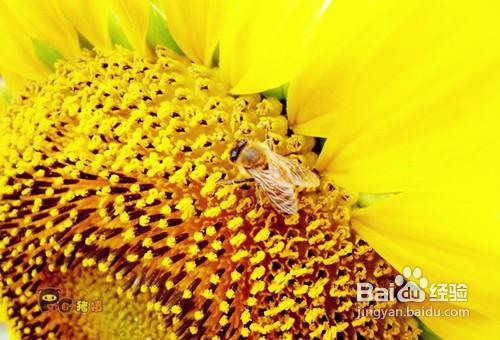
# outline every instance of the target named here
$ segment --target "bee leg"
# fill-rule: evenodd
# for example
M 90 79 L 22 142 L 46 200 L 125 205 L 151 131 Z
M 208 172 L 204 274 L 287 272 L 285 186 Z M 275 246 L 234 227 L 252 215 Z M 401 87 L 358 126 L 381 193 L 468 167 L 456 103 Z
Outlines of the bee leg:
M 225 186 L 226 185 L 230 185 L 244 183 L 254 181 L 254 179 L 252 178 L 243 178 L 241 179 L 236 179 L 228 180 L 224 181 Z
M 270 133 L 266 132 L 266 143 L 267 143 L 269 148 L 273 151 L 274 151 L 274 147 L 273 138 L 268 134 Z
M 255 207 L 256 212 L 259 208 L 259 207 L 263 205 L 263 199 L 264 199 L 261 187 L 257 185 L 256 184 L 255 189 L 256 196 Z

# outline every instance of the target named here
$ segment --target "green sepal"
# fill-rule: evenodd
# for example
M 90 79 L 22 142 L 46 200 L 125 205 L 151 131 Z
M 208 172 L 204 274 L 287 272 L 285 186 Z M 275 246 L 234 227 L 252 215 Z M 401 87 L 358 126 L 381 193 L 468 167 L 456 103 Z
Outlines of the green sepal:
M 80 33 L 78 35 L 80 47 L 83 49 L 84 48 L 90 50 L 94 49 L 93 48 L 93 46 L 87 39 L 87 38 Z
M 47 42 L 42 40 L 33 38 L 32 41 L 33 47 L 36 54 L 43 63 L 47 66 L 53 71 L 55 70 L 55 63 L 59 60 L 63 60 L 64 58 L 62 54 L 55 48 Z
M 320 154 L 326 142 L 326 138 L 319 137 L 315 137 L 315 144 L 313 148 L 313 151 L 318 155 Z
M 423 332 L 419 335 L 419 339 L 422 340 L 443 340 L 429 328 L 419 319 L 417 317 L 417 319 L 419 323 L 419 327 L 422 331 Z
M 397 194 L 398 193 L 360 193 L 356 205 L 356 207 L 361 208 L 365 208 L 374 204 L 378 203 L 387 199 Z
M 216 66 L 218 66 L 220 61 L 220 45 L 219 43 L 216 47 L 212 57 L 212 64 Z
M 264 91 L 262 94 L 267 97 L 275 97 L 281 100 L 286 100 L 287 96 L 288 88 L 289 84 L 288 83 L 278 87 Z
M 149 45 L 154 48 L 155 46 L 160 45 L 166 46 L 178 54 L 183 55 L 182 51 L 173 38 L 169 30 L 167 21 L 165 17 L 161 11 L 158 4 L 152 2 L 150 12 L 150 21 L 148 30 L 147 35 L 147 40 Z
M 0 84 L 0 97 L 6 104 L 10 103 L 10 102 L 12 98 L 12 94 L 9 89 L 5 84 Z
M 123 31 L 120 24 L 118 16 L 111 12 L 108 21 L 108 30 L 111 40 L 113 44 L 118 45 L 130 50 L 133 50 L 133 47 Z

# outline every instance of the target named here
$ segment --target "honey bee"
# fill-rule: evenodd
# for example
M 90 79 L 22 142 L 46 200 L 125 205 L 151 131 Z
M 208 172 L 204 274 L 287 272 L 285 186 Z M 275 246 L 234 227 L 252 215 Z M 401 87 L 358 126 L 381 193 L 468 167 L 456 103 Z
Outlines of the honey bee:
M 269 199 L 274 207 L 280 212 L 286 214 L 292 214 L 298 211 L 298 204 L 295 190 L 295 186 L 308 187 L 313 188 L 319 186 L 319 178 L 317 174 L 301 165 L 297 161 L 287 158 L 276 153 L 265 143 L 253 141 L 240 140 L 230 152 L 230 160 L 237 165 L 239 172 L 246 178 L 226 181 L 226 184 L 232 184 L 245 182 L 253 180 L 256 182 L 256 192 L 259 202 L 262 202 L 262 194 L 265 194 Z

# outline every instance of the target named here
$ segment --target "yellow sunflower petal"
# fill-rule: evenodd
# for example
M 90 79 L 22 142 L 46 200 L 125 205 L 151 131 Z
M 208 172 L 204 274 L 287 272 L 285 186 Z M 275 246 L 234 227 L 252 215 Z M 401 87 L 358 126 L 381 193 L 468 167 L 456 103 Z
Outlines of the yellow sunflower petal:
M 0 110 L 1 110 L 7 106 L 8 102 L 6 99 L 6 96 L 4 94 L 5 88 L 0 85 Z
M 223 16 L 226 0 L 160 0 L 168 22 L 169 28 L 176 42 L 187 56 L 195 62 L 210 65 L 212 62 L 212 57 L 220 38 Z
M 92 44 L 97 47 L 112 47 L 111 39 L 109 35 L 108 22 L 112 4 L 111 0 L 91 0 L 81 1 L 55 0 L 64 14 L 79 32 Z
M 1 303 L 0 304 L 0 323 L 5 323 L 7 320 L 7 315 L 5 306 Z
M 132 1 L 118 0 L 113 0 L 113 4 L 112 8 L 115 14 L 117 15 L 120 25 L 132 46 L 135 50 L 144 55 L 148 53 L 146 37 L 149 23 L 150 7 L 149 1 L 137 0 Z
M 71 60 L 77 58 L 80 49 L 78 35 L 76 31 L 68 20 L 64 16 L 61 10 L 57 5 L 54 0 L 43 1 L 15 0 L 2 0 L 5 4 L 18 19 L 19 23 L 24 30 L 31 38 L 45 41 L 58 50 L 66 59 Z
M 429 329 L 434 333 L 443 339 L 469 339 L 473 340 L 494 339 L 498 339 L 500 335 L 500 330 L 497 322 L 492 322 L 491 319 L 478 314 L 469 312 L 469 316 L 437 317 L 421 317 L 421 318 Z M 461 306 L 449 304 L 445 308 L 441 309 L 442 313 L 446 313 L 444 309 L 451 309 L 460 310 Z M 415 308 L 421 308 L 422 306 L 415 306 Z M 467 313 L 466 310 L 460 313 Z
M 500 26 L 497 22 L 497 14 L 500 10 L 498 2 L 481 1 L 471 8 L 468 4 L 452 1 L 442 2 L 437 7 L 433 1 L 403 2 L 394 0 L 378 1 L 334 1 L 326 13 L 318 34 L 319 54 L 300 76 L 291 83 L 288 92 L 288 114 L 296 132 L 329 138 L 318 162 L 318 168 L 332 174 L 343 185 L 358 191 L 373 192 L 460 188 L 460 184 L 489 186 L 498 176 L 492 160 L 498 153 L 498 114 L 500 107 L 499 90 Z
M 35 80 L 42 80 L 49 71 L 37 56 L 33 48 L 32 40 L 20 26 L 18 20 L 4 3 L 0 2 L 0 28 L 0 40 L 1 44 L 0 59 L 0 67 L 3 74 L 11 74 L 15 73 L 26 79 Z
M 469 308 L 471 317 L 481 325 L 490 327 L 492 331 L 500 316 L 500 312 L 497 307 L 500 303 L 496 290 L 500 283 L 500 275 L 496 269 L 500 260 L 500 211 L 498 207 L 498 190 L 489 195 L 468 190 L 462 194 L 410 193 L 400 194 L 366 208 L 354 210 L 352 223 L 355 230 L 383 257 L 392 265 L 400 271 L 405 266 L 421 268 L 423 273 L 430 283 L 465 283 L 468 288 L 467 302 L 455 302 L 456 308 Z M 441 336 L 446 327 L 445 318 L 432 318 L 423 321 Z M 467 324 L 456 322 L 453 326 L 463 332 Z
M 7 71 L 8 70 L 4 70 L 0 71 L 1 76 L 6 85 L 8 90 L 11 90 L 8 92 L 16 92 L 14 93 L 21 91 L 25 84 L 27 80 L 27 79 L 13 72 Z
M 277 87 L 287 82 L 300 71 L 309 55 L 309 47 L 313 33 L 317 27 L 321 14 L 328 4 L 324 0 L 304 1 L 297 0 L 293 1 L 282 0 L 268 1 L 261 0 L 255 1 L 234 1 L 228 4 L 221 40 L 220 51 L 220 62 L 221 68 L 231 84 L 233 93 L 254 93 Z
M 9 321 L 7 317 L 7 312 L 5 306 L 0 303 L 0 339 L 5 339 L 16 340 L 21 339 L 19 332 L 13 327 L 11 326 L 13 326 Z

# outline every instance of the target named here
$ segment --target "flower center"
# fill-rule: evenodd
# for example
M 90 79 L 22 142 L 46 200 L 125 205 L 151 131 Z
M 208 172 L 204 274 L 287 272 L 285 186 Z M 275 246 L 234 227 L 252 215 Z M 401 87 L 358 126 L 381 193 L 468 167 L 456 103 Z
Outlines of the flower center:
M 45 84 L 33 84 L 9 107 L 0 125 L 2 135 L 0 192 L 3 196 L 0 214 L 0 247 L 3 291 L 11 315 L 24 333 L 58 337 L 105 337 L 136 325 L 108 316 L 115 310 L 126 310 L 125 315 L 142 314 L 137 320 L 155 319 L 139 328 L 146 336 L 158 334 L 158 329 L 183 337 L 203 334 L 223 339 L 241 336 L 262 336 L 290 338 L 297 334 L 325 337 L 410 335 L 418 330 L 414 320 L 398 318 L 379 320 L 366 317 L 356 320 L 356 310 L 367 306 L 356 302 L 356 283 L 362 280 L 387 287 L 395 272 L 348 227 L 353 198 L 331 181 L 323 179 L 317 189 L 297 189 L 299 211 L 287 217 L 275 210 L 268 200 L 258 202 L 254 183 L 224 185 L 226 180 L 242 177 L 228 158 L 237 140 L 263 141 L 270 138 L 274 151 L 311 168 L 316 158 L 313 138 L 295 135 L 289 130 L 282 103 L 276 98 L 263 98 L 259 95 L 231 96 L 216 70 L 194 64 L 164 48 L 158 48 L 154 59 L 144 60 L 125 50 L 86 52 L 76 64 L 61 63 Z M 102 300 L 104 314 L 50 313 L 40 310 L 37 290 L 58 285 L 66 296 L 86 299 L 86 294 Z M 96 327 L 58 327 L 61 322 L 80 324 L 85 321 Z

